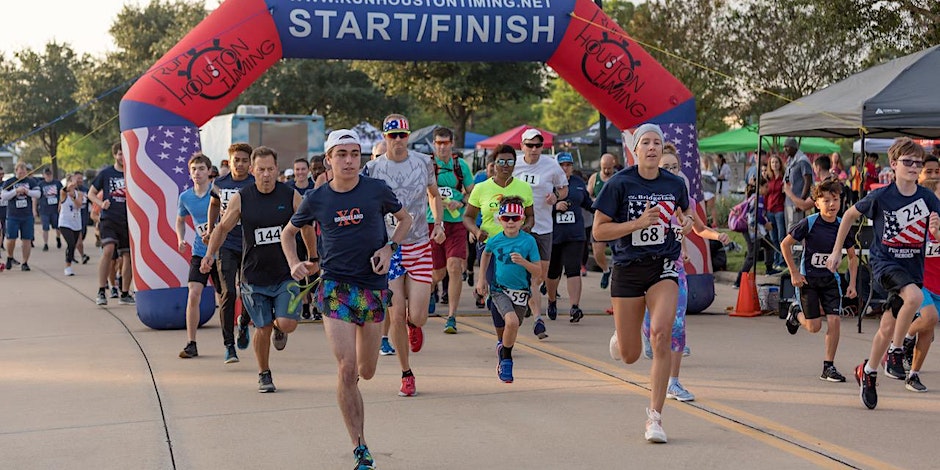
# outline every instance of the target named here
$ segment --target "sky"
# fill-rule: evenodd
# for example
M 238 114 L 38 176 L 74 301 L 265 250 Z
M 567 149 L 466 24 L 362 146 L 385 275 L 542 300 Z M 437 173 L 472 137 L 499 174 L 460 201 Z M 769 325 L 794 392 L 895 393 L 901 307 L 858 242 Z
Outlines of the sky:
M 3 0 L 4 23 L 0 30 L 0 50 L 9 57 L 13 52 L 26 48 L 41 50 L 51 40 L 69 44 L 78 54 L 87 53 L 100 57 L 106 52 L 114 49 L 108 30 L 118 14 L 125 4 L 134 5 L 147 5 L 149 0 Z

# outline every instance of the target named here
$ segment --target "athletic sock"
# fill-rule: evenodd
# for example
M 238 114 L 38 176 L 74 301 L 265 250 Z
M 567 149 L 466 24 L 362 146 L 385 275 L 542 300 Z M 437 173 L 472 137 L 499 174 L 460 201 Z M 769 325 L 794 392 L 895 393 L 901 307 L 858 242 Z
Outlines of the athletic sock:
M 122 297 L 126 297 L 129 296 L 129 292 L 127 291 L 122 291 L 121 294 Z
M 504 346 L 501 351 L 501 359 L 512 359 L 512 355 L 511 355 L 513 347 L 510 347 Z
M 834 366 L 834 362 L 832 361 L 824 361 L 824 367 L 827 368 L 833 366 Z
M 905 339 L 908 340 L 914 340 L 916 337 L 916 335 L 905 335 Z
M 678 377 L 669 377 L 668 385 L 667 388 L 670 388 L 677 384 L 678 384 L 679 380 Z
M 108 287 L 100 287 L 98 292 L 100 293 L 98 294 L 104 294 L 106 292 L 107 288 Z
M 864 367 L 864 372 L 867 374 L 877 373 L 877 369 L 873 369 L 870 367 L 871 361 L 870 361 L 866 363 Z
M 411 369 L 402 372 L 402 378 L 413 376 Z
M 888 350 L 888 354 L 893 353 L 897 351 L 902 351 L 903 349 L 902 347 L 898 347 L 896 346 L 892 343 Z

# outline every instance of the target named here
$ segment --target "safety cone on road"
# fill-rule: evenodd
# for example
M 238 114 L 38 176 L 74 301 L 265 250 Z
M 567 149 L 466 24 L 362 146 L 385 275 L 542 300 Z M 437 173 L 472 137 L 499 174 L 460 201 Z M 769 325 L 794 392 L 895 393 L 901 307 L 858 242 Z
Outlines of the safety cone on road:
M 735 317 L 753 317 L 760 316 L 761 314 L 757 289 L 756 280 L 752 277 L 752 273 L 749 271 L 741 274 L 737 303 L 735 309 L 728 315 Z

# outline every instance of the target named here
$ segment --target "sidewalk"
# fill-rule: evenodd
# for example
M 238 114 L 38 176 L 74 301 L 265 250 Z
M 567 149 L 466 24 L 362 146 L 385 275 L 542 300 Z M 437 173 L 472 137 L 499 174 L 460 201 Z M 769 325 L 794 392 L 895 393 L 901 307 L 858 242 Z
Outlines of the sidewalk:
M 716 300 L 705 313 L 688 317 L 691 355 L 683 361 L 682 381 L 698 398 L 687 405 L 668 400 L 663 417 L 670 444 L 654 446 L 643 441 L 649 360 L 628 366 L 610 359 L 606 350 L 614 320 L 602 313 L 610 298 L 598 286 L 599 274 L 592 273 L 584 279 L 583 307 L 589 314 L 578 325 L 567 322 L 567 298 L 561 297 L 559 320 L 547 322 L 549 339 L 537 341 L 527 319 L 514 354 L 516 382 L 504 385 L 496 377 L 495 340 L 488 314 L 474 308 L 467 287 L 462 297 L 457 336 L 442 334 L 443 318 L 429 319 L 424 350 L 411 356 L 419 394 L 413 398 L 397 397 L 400 375 L 397 357 L 380 357 L 377 377 L 362 384 L 368 442 L 381 469 L 468 469 L 729 468 L 914 467 L 933 458 L 930 447 L 909 438 L 911 430 L 934 430 L 940 404 L 935 393 L 915 394 L 905 391 L 902 382 L 880 377 L 878 410 L 863 410 L 855 383 L 835 384 L 819 381 L 823 335 L 788 335 L 777 317 L 729 318 L 723 312 L 736 301 L 737 291 L 719 282 Z M 284 351 L 271 353 L 276 394 L 257 394 L 257 370 L 251 350 L 239 351 L 240 364 L 223 365 L 220 331 L 215 317 L 198 332 L 200 357 L 184 361 L 176 356 L 185 343 L 184 331 L 155 331 L 141 325 L 133 308 L 110 303 L 107 309 L 95 306 L 97 250 L 89 243 L 90 265 L 77 265 L 75 278 L 62 276 L 61 250 L 34 251 L 30 272 L 0 272 L 3 326 L 0 332 L 0 439 L 4 469 L 206 469 L 221 468 L 340 469 L 352 467 L 351 449 L 335 399 L 336 368 L 320 324 L 302 323 Z M 876 323 L 868 320 L 862 336 L 845 327 L 836 364 L 847 376 L 866 353 Z M 929 358 L 922 375 L 927 386 L 940 386 L 936 363 Z M 868 446 L 877 425 L 879 446 Z

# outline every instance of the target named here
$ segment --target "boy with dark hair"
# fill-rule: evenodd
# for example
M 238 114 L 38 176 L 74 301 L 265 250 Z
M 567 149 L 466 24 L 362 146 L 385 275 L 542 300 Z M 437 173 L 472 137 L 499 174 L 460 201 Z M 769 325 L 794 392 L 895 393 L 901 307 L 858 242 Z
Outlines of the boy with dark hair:
M 826 263 L 839 229 L 840 219 L 836 216 L 840 206 L 841 184 L 836 180 L 827 180 L 813 187 L 812 194 L 819 212 L 796 223 L 780 245 L 790 273 L 792 284 L 797 290 L 797 300 L 800 308 L 791 308 L 786 323 L 789 334 L 795 334 L 801 325 L 811 333 L 817 333 L 821 328 L 823 315 L 828 323 L 825 338 L 825 358 L 820 379 L 832 382 L 845 382 L 845 377 L 834 367 L 834 359 L 840 336 L 840 320 L 842 293 L 840 276 L 827 271 Z M 847 237 L 843 245 L 849 256 L 849 283 L 845 296 L 851 298 L 856 297 L 856 287 L 858 260 L 852 242 L 853 237 Z M 793 259 L 793 245 L 802 241 L 803 250 L 798 269 Z
M 873 338 L 869 358 L 856 367 L 856 379 L 859 384 L 861 401 L 870 410 L 877 406 L 876 377 L 878 360 L 888 351 L 885 373 L 891 378 L 905 379 L 903 364 L 903 339 L 916 311 L 923 301 L 922 293 L 926 240 L 928 230 L 936 239 L 940 233 L 940 200 L 929 190 L 916 184 L 925 156 L 923 148 L 908 138 L 898 138 L 888 150 L 889 164 L 897 179 L 890 184 L 871 192 L 863 199 L 847 210 L 843 217 L 833 249 L 827 262 L 828 270 L 836 272 L 841 261 L 841 250 L 852 226 L 863 214 L 874 221 L 874 241 L 871 247 L 872 276 L 889 294 L 888 303 L 891 313 L 882 315 L 879 330 Z

